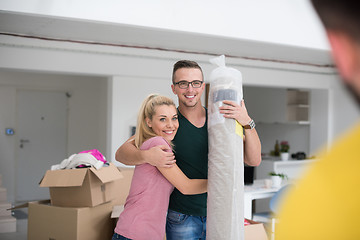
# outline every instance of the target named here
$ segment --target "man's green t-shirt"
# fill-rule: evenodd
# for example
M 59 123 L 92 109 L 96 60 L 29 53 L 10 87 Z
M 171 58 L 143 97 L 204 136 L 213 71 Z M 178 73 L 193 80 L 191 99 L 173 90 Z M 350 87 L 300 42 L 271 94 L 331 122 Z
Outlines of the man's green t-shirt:
M 192 124 L 178 111 L 179 127 L 176 135 L 173 141 L 176 161 L 177 164 L 187 177 L 191 179 L 207 179 L 208 169 L 208 142 L 207 119 L 206 115 L 206 121 L 203 127 L 198 128 Z M 184 195 L 175 188 L 170 197 L 169 209 L 189 215 L 200 216 L 206 216 L 207 210 L 207 193 L 195 195 Z

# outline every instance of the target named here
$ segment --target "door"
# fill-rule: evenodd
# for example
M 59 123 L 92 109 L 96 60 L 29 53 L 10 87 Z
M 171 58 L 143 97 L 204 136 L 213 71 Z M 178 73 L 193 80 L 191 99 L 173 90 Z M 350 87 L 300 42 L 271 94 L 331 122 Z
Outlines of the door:
M 17 158 L 16 167 L 16 194 L 15 198 L 16 202 L 44 199 L 49 199 L 49 192 L 48 188 L 40 188 L 39 183 L 46 170 L 50 169 L 51 165 L 57 164 L 67 157 L 67 98 L 65 92 L 26 90 L 19 90 L 17 93 L 17 127 L 16 131 L 17 139 L 16 154 Z

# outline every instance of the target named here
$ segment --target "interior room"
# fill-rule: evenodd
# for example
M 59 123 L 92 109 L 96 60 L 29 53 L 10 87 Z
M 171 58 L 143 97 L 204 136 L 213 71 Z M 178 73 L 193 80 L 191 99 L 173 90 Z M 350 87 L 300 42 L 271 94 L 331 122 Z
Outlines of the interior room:
M 262 163 L 253 169 L 252 179 L 263 187 L 270 171 L 284 171 L 291 180 L 299 178 L 310 162 L 316 161 L 320 150 L 326 150 L 336 138 L 350 128 L 360 116 L 359 110 L 338 80 L 339 76 L 332 60 L 324 32 L 318 19 L 307 1 L 284 1 L 253 3 L 238 2 L 220 3 L 201 1 L 191 4 L 194 8 L 188 8 L 186 4 L 139 1 L 122 3 L 109 0 L 97 3 L 79 0 L 73 1 L 26 1 L 13 0 L 0 2 L 0 189 L 3 196 L 0 201 L 7 209 L 27 202 L 50 199 L 49 190 L 38 186 L 46 171 L 71 155 L 88 149 L 98 149 L 108 161 L 120 168 L 129 168 L 115 160 L 115 151 L 131 136 L 140 104 L 149 93 L 157 93 L 168 96 L 177 103 L 177 98 L 170 89 L 173 63 L 181 59 L 197 61 L 203 70 L 205 82 L 209 83 L 209 75 L 214 67 L 208 59 L 225 54 L 227 66 L 235 68 L 242 73 L 244 99 L 250 116 L 254 119 L 262 146 Z M 13 231 L 0 233 L 0 239 L 27 239 L 28 210 L 23 208 L 4 212 L 5 217 L 9 212 L 15 223 Z M 247 209 L 244 216 L 251 219 L 258 213 L 269 210 L 269 202 L 275 191 L 266 190 L 262 197 L 247 196 Z M 304 153 L 293 157 L 286 161 L 281 161 L 279 156 L 274 156 L 274 145 L 286 141 L 290 144 L 289 154 Z M 43 116 L 39 109 L 48 109 L 49 116 Z M 206 102 L 205 93 L 202 97 L 202 104 Z M 252 187 L 245 184 L 245 191 Z M 49 119 L 49 125 L 41 125 Z

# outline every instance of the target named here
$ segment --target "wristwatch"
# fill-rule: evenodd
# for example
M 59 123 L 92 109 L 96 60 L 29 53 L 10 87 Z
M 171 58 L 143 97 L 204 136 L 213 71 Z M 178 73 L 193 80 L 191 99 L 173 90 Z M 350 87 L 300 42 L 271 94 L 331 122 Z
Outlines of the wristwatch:
M 253 119 L 251 119 L 251 120 L 248 124 L 243 127 L 246 129 L 251 129 L 255 128 L 256 125 Z

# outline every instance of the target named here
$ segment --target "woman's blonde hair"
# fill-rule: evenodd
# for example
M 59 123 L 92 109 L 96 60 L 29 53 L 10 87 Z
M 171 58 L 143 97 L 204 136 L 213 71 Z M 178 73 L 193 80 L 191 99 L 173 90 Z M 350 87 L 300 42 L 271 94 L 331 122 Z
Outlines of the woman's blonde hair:
M 146 118 L 152 119 L 157 107 L 162 105 L 173 106 L 176 108 L 175 104 L 172 99 L 171 99 L 167 97 L 155 94 L 150 94 L 143 102 L 141 106 L 138 114 L 136 130 L 135 135 L 135 145 L 138 149 L 142 144 L 143 142 L 152 137 L 158 136 L 157 135 L 146 123 Z

